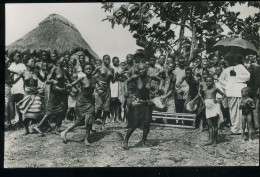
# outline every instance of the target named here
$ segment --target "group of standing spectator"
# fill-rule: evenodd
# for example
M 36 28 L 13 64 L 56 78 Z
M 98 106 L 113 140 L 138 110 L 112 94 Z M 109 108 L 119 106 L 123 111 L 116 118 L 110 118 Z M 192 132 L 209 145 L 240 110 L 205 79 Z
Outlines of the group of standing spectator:
M 57 53 L 53 52 L 42 51 L 37 56 L 17 51 L 5 57 L 5 113 L 7 126 L 11 126 L 11 120 L 15 117 L 13 109 L 18 115 L 17 126 L 25 126 L 25 134 L 29 134 L 29 125 L 35 122 L 36 126 L 33 129 L 42 135 L 52 129 L 55 134 L 60 134 L 59 130 L 63 120 L 67 121 L 73 117 L 77 122 L 60 133 L 62 138 L 66 143 L 66 134 L 75 127 L 85 121 L 86 129 L 86 137 L 85 144 L 89 144 L 88 137 L 91 132 L 95 132 L 94 122 L 102 125 L 100 129 L 105 130 L 105 124 L 114 120 L 114 124 L 126 121 L 128 129 L 123 147 L 128 150 L 128 141 L 135 128 L 143 128 L 142 146 L 145 146 L 150 124 L 152 120 L 152 111 L 157 110 L 162 112 L 179 113 L 196 113 L 196 127 L 202 131 L 206 125 L 206 106 L 203 100 L 208 77 L 212 77 L 216 88 L 225 95 L 225 98 L 217 94 L 216 99 L 220 98 L 221 118 L 223 125 L 230 126 L 233 134 L 242 134 L 242 125 L 243 109 L 241 105 L 242 96 L 241 92 L 242 88 L 250 87 L 248 94 L 254 101 L 255 107 L 252 111 L 253 128 L 257 131 L 259 127 L 259 89 L 260 78 L 259 59 L 252 55 L 246 56 L 230 53 L 223 58 L 214 54 L 207 58 L 196 56 L 191 62 L 184 56 L 161 55 L 157 58 L 153 56 L 146 58 L 139 50 L 134 54 L 128 54 L 125 61 L 120 62 L 119 57 L 112 57 L 112 65 L 110 55 L 104 55 L 102 60 L 90 58 L 82 52 L 71 55 L 66 53 L 59 57 Z M 186 124 L 186 121 L 171 121 L 167 123 L 180 124 Z M 159 102 L 166 102 L 160 106 L 155 102 L 156 98 L 160 98 Z M 56 127 L 51 127 L 50 123 L 53 118 Z

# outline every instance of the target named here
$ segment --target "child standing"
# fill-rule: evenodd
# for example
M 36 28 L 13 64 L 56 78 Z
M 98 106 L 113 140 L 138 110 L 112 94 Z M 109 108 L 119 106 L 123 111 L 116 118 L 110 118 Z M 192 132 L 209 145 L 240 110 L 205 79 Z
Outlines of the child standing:
M 249 97 L 251 89 L 248 87 L 246 87 L 241 90 L 242 98 L 241 102 L 240 103 L 239 109 L 242 109 L 242 139 L 243 143 L 245 141 L 244 136 L 246 126 L 247 126 L 249 139 L 249 142 L 252 141 L 252 119 L 253 109 L 255 109 L 254 99 L 253 101 L 253 99 Z
M 209 138 L 209 142 L 205 145 L 209 145 L 213 144 L 213 146 L 216 146 L 217 143 L 218 127 L 223 120 L 223 116 L 220 108 L 220 104 L 219 103 L 225 98 L 225 94 L 220 90 L 214 86 L 214 80 L 212 76 L 208 76 L 206 79 L 206 86 L 205 88 L 201 90 L 201 96 L 206 108 L 206 118 L 208 122 Z M 221 96 L 222 94 L 222 98 L 217 100 L 216 97 L 216 96 L 218 92 Z

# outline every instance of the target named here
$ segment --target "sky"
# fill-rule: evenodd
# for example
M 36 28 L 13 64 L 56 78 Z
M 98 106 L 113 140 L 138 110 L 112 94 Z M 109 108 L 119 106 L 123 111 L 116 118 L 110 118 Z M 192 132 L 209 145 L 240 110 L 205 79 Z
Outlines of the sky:
M 125 60 L 127 53 L 133 53 L 141 47 L 136 45 L 136 40 L 132 36 L 127 27 L 125 28 L 115 25 L 114 29 L 111 28 L 111 24 L 107 21 L 102 21 L 107 15 L 101 7 L 102 3 L 32 3 L 20 3 L 18 4 L 6 4 L 5 11 L 6 9 L 6 45 L 8 45 L 19 39 L 38 26 L 40 22 L 53 13 L 61 15 L 74 24 L 90 47 L 101 57 L 106 54 L 108 54 L 112 57 L 116 56 L 120 58 L 121 61 Z M 239 18 L 244 18 L 255 13 L 259 12 L 259 9 L 253 8 L 246 5 L 237 5 L 231 8 L 236 12 L 241 11 Z M 179 30 L 176 27 L 176 32 Z M 224 30 L 228 32 L 228 29 Z

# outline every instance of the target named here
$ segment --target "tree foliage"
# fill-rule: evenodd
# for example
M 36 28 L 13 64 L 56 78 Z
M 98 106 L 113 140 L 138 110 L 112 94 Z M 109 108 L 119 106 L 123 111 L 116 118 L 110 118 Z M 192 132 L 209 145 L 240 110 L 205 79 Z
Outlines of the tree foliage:
M 259 37 L 256 21 L 259 20 L 259 14 L 254 17 L 249 17 L 244 21 L 238 18 L 239 14 L 229 10 L 229 6 L 234 6 L 237 2 L 226 2 L 191 2 L 187 3 L 177 2 L 141 2 L 125 3 L 116 8 L 114 3 L 103 3 L 102 8 L 110 14 L 103 20 L 107 20 L 111 23 L 112 28 L 116 25 L 121 25 L 124 27 L 129 27 L 129 30 L 133 35 L 137 42 L 137 45 L 144 47 L 145 49 L 149 48 L 150 51 L 158 47 L 171 53 L 174 46 L 178 44 L 177 51 L 189 50 L 189 56 L 191 60 L 194 55 L 203 51 L 211 52 L 212 47 L 217 41 L 226 37 L 233 37 L 241 35 L 259 47 L 259 42 L 256 41 Z M 223 25 L 226 25 L 231 31 L 227 36 L 222 35 L 223 29 Z M 256 2 L 249 2 L 247 6 L 259 7 L 259 2 L 255 1 Z M 192 37 L 183 36 L 186 29 L 191 32 Z M 174 32 L 177 26 L 181 29 L 178 35 Z M 240 4 L 244 4 L 246 2 L 239 2 Z M 258 33 L 258 38 L 255 37 Z

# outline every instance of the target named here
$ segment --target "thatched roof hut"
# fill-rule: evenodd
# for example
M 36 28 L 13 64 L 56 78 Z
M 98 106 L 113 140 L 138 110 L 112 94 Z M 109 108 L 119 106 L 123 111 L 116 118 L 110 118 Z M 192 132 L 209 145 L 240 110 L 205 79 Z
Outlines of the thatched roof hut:
M 57 14 L 51 14 L 44 20 L 39 24 L 39 26 L 31 31 L 23 37 L 11 44 L 6 47 L 6 51 L 11 52 L 17 50 L 23 51 L 28 50 L 31 52 L 34 51 L 45 50 L 49 50 L 51 51 L 56 50 L 60 52 L 67 51 L 72 51 L 78 48 L 86 49 L 92 57 L 96 59 L 100 58 L 90 47 L 86 41 L 82 37 L 80 33 L 74 25 L 69 21 L 63 17 Z

